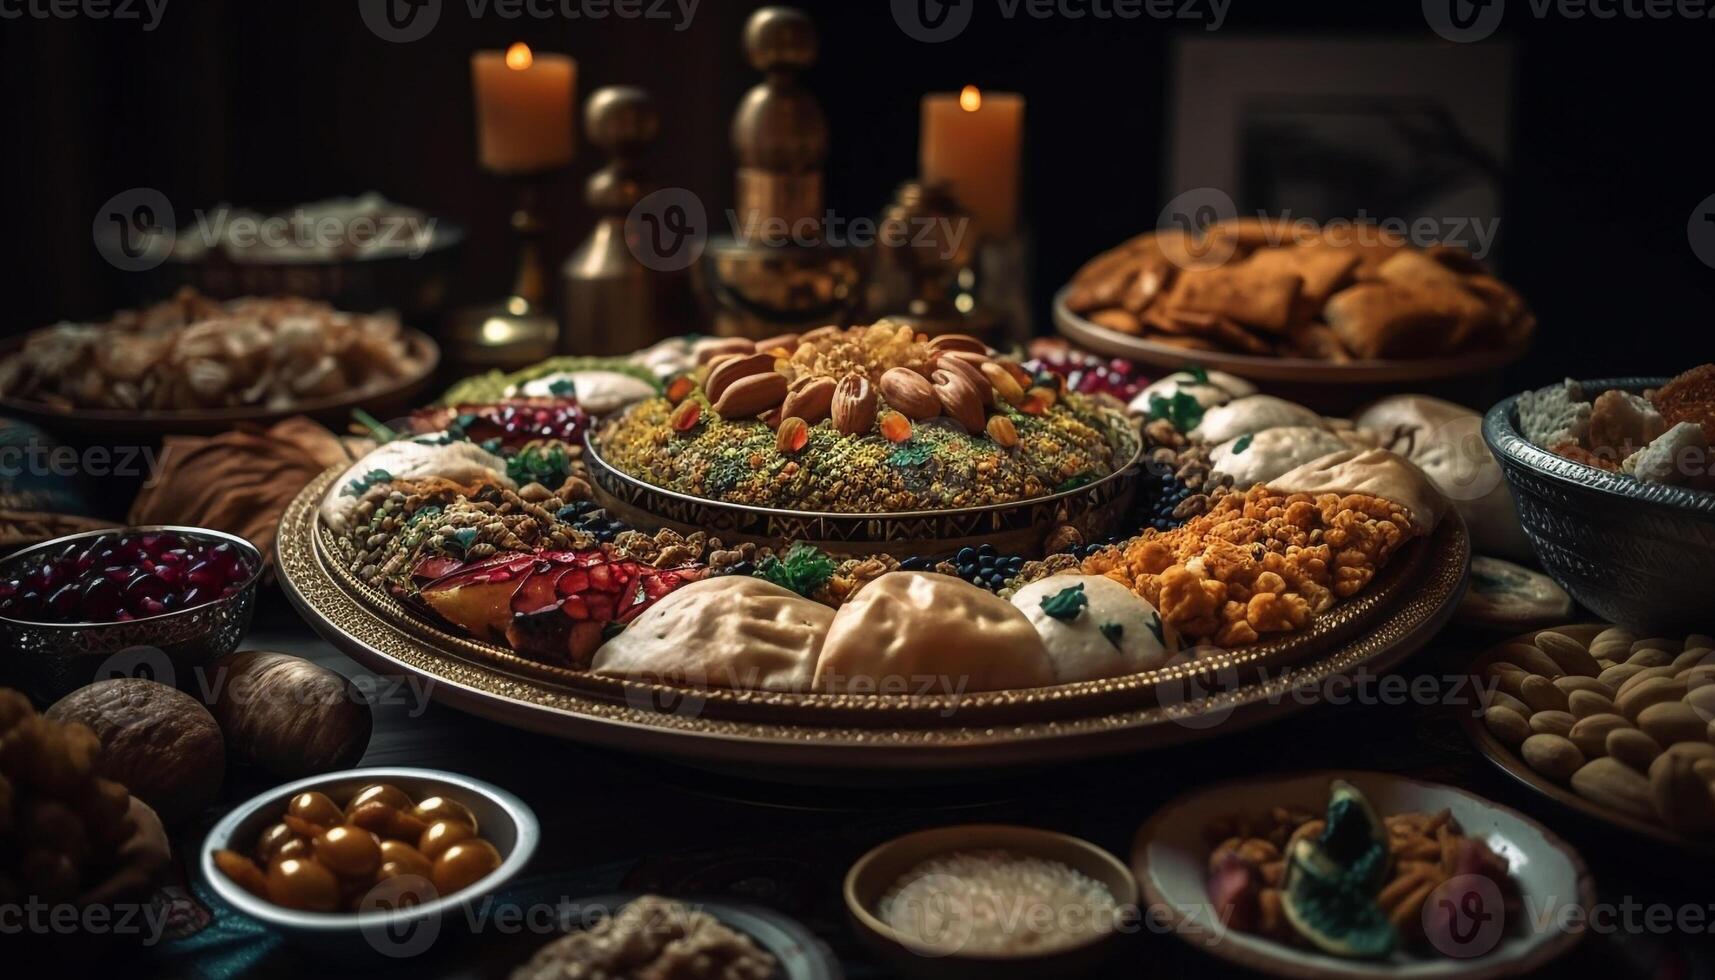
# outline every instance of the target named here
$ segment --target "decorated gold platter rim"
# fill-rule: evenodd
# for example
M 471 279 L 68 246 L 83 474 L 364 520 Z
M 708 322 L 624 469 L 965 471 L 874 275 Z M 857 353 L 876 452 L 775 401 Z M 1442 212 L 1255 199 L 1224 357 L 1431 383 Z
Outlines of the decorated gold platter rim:
M 1459 717 L 1461 726 L 1479 752 L 1495 767 L 1521 784 L 1560 805 L 1600 824 L 1605 824 L 1685 850 L 1715 857 L 1715 838 L 1698 838 L 1590 801 L 1564 785 L 1557 783 L 1532 769 L 1519 754 L 1502 743 L 1487 726 L 1478 712 L 1461 710 Z M 1474 680 L 1481 678 L 1483 670 L 1503 648 L 1514 643 L 1532 644 L 1539 633 L 1551 631 L 1563 633 L 1585 643 L 1609 626 L 1604 623 L 1581 622 L 1526 631 L 1485 648 L 1471 663 L 1469 671 Z
M 339 471 L 335 467 L 316 479 L 293 501 L 280 525 L 280 576 L 293 600 L 323 634 L 375 670 L 415 672 L 447 682 L 465 681 L 454 700 L 481 702 L 472 711 L 511 714 L 526 705 L 563 717 L 582 715 L 602 723 L 624 721 L 673 730 L 690 713 L 694 735 L 715 735 L 731 727 L 748 739 L 796 742 L 815 732 L 844 733 L 849 742 L 883 744 L 948 737 L 952 745 L 995 736 L 995 725 L 1007 726 L 1002 741 L 1077 733 L 1101 718 L 1129 719 L 1120 726 L 1130 728 L 1246 704 L 1246 692 L 1263 699 L 1270 684 L 1287 683 L 1305 671 L 1335 673 L 1384 656 L 1404 641 L 1412 650 L 1430 635 L 1419 631 L 1445 623 L 1464 588 L 1470 546 L 1463 524 L 1455 516 L 1443 521 L 1431 540 L 1415 542 L 1382 572 L 1398 577 L 1346 604 L 1339 634 L 1319 632 L 1320 647 L 1263 645 L 1145 673 L 1050 687 L 960 695 L 807 694 L 696 688 L 625 680 L 541 664 L 501 647 L 450 634 L 374 588 L 358 582 L 328 550 L 334 544 L 317 519 L 318 502 Z M 1201 708 L 1207 689 L 1215 702 Z
M 1131 336 L 1100 326 L 1070 310 L 1065 301 L 1070 285 L 1056 293 L 1053 304 L 1053 319 L 1061 334 L 1095 352 L 1177 370 L 1189 362 L 1256 380 L 1356 384 L 1435 381 L 1479 375 L 1506 367 L 1523 357 L 1530 348 L 1530 341 L 1511 347 L 1476 350 L 1456 355 L 1417 359 L 1355 360 L 1343 363 L 1309 358 L 1186 349 Z
M 301 401 L 287 407 L 242 406 L 214 409 L 175 410 L 143 409 L 132 411 L 86 408 L 64 409 L 39 401 L 0 395 L 0 409 L 31 422 L 81 432 L 94 432 L 111 435 L 138 432 L 161 435 L 218 433 L 241 423 L 270 424 L 299 414 L 343 423 L 352 407 L 391 405 L 402 407 L 424 389 L 441 363 L 441 350 L 434 339 L 420 330 L 403 327 L 402 332 L 412 354 L 415 366 L 406 374 L 335 395 Z M 28 334 L 0 344 L 0 360 L 19 350 Z

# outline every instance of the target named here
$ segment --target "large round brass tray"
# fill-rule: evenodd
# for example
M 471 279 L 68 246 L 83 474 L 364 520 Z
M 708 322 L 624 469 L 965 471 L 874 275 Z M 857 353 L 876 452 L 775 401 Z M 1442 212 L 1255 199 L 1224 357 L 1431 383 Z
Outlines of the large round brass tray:
M 1143 473 L 1141 438 L 1117 447 L 1121 463 L 1111 473 L 1084 486 L 1024 500 L 970 508 L 909 511 L 872 514 L 798 511 L 723 502 L 667 490 L 622 471 L 603 458 L 599 434 L 593 429 L 585 433 L 584 459 L 599 502 L 616 517 L 635 527 L 670 527 L 683 533 L 702 529 L 726 542 L 750 541 L 762 544 L 798 540 L 838 555 L 866 554 L 884 550 L 895 555 L 947 556 L 964 547 L 991 544 L 1003 553 L 1040 557 L 1047 536 L 1059 525 L 1072 525 L 1087 540 L 1102 540 L 1114 531 L 1131 506 Z
M 371 671 L 425 680 L 432 699 L 503 724 L 585 742 L 709 764 L 857 770 L 967 770 L 1029 765 L 1166 746 L 1248 728 L 1315 703 L 1326 678 L 1359 670 L 1383 671 L 1418 649 L 1448 621 L 1465 589 L 1470 544 L 1456 516 L 1400 553 L 1367 592 L 1335 609 L 1299 640 L 1214 653 L 1144 674 L 1035 689 L 955 695 L 934 691 L 903 695 L 849 695 L 743 692 L 630 682 L 537 663 L 502 648 L 451 634 L 351 576 L 337 555 L 342 544 L 318 525 L 316 507 L 339 470 L 335 467 L 316 479 L 295 499 L 282 520 L 277 545 L 280 580 L 292 602 L 319 633 Z

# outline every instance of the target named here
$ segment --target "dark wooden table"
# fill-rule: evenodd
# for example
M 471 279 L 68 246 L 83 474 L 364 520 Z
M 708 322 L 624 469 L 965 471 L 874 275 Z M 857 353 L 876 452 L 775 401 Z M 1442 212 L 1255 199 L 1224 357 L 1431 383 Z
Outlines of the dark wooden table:
M 1571 960 L 1552 967 L 1554 974 L 1670 978 L 1715 975 L 1708 930 L 1715 929 L 1715 884 L 1709 864 L 1589 822 L 1520 786 L 1476 754 L 1459 729 L 1453 711 L 1471 711 L 1470 704 L 1354 703 L 1320 705 L 1287 721 L 1181 748 L 1039 772 L 946 781 L 942 784 L 830 790 L 749 781 L 516 731 L 432 704 L 406 688 L 375 707 L 375 733 L 362 764 L 426 766 L 477 775 L 517 793 L 535 810 L 544 831 L 544 843 L 527 874 L 569 900 L 619 890 L 722 897 L 781 910 L 815 931 L 854 978 L 886 975 L 860 950 L 847 926 L 839 888 L 848 865 L 870 847 L 911 829 L 965 822 L 1009 822 L 1049 828 L 1087 838 L 1126 860 L 1136 828 L 1161 802 L 1193 786 L 1227 777 L 1318 768 L 1370 768 L 1459 785 L 1537 817 L 1581 850 L 1596 878 L 1601 901 L 1615 907 L 1698 907 L 1704 931 L 1652 930 L 1643 911 L 1631 914 L 1635 927 L 1588 933 Z M 192 940 L 167 942 L 130 963 L 155 976 L 301 976 L 341 970 L 289 948 L 263 931 L 240 934 L 201 946 Z M 396 973 L 413 976 L 501 976 L 551 937 L 538 933 L 446 938 L 429 953 L 396 965 Z M 1231 975 L 1237 971 L 1169 934 L 1136 935 L 1108 971 L 1114 977 Z M 303 626 L 276 592 L 266 593 L 246 646 L 301 654 L 353 676 L 362 670 Z M 1494 637 L 1454 629 L 1404 666 L 1401 674 L 1436 678 L 1439 688 Z M 175 841 L 182 856 L 196 854 L 202 832 L 222 811 L 271 784 L 261 773 L 233 773 L 218 808 Z M 364 964 L 365 975 L 392 975 L 387 965 Z M 234 914 L 217 907 L 216 921 L 232 922 Z

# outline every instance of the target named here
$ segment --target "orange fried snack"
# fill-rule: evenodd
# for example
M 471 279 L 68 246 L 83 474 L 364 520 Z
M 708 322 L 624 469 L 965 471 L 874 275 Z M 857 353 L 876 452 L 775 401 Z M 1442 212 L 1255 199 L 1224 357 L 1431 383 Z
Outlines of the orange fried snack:
M 1209 511 L 1166 533 L 1151 529 L 1122 545 L 1096 553 L 1084 562 L 1082 571 L 1112 577 L 1152 603 L 1166 622 L 1192 642 L 1234 647 L 1257 642 L 1263 634 L 1297 632 L 1308 628 L 1314 617 L 1365 588 L 1393 554 L 1413 536 L 1410 521 L 1399 504 L 1363 494 L 1284 494 L 1259 484 L 1242 493 L 1234 492 L 1217 499 Z
M 1651 400 L 1669 426 L 1682 422 L 1694 422 L 1702 426 L 1707 434 L 1715 437 L 1715 364 L 1705 364 L 1678 375 L 1653 394 Z

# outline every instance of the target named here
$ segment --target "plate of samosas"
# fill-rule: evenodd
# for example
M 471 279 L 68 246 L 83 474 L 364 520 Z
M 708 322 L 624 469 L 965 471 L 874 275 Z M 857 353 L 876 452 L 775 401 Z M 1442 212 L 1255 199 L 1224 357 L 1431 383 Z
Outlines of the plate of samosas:
M 0 409 L 46 426 L 101 433 L 210 434 L 243 423 L 267 423 L 298 414 L 343 422 L 355 406 L 384 414 L 405 407 L 428 381 L 439 360 L 438 348 L 430 337 L 406 327 L 390 314 L 349 313 L 317 301 L 293 297 L 250 297 L 222 302 L 185 289 L 170 299 L 139 310 L 123 310 L 102 323 L 60 323 L 34 331 L 0 353 Z
M 1242 219 L 1212 225 L 1198 236 L 1170 229 L 1142 234 L 1088 261 L 1055 298 L 1055 320 L 1061 331 L 1080 344 L 1103 353 L 1175 369 L 1190 361 L 1260 380 L 1373 383 L 1458 377 L 1491 371 L 1522 356 L 1535 330 L 1535 318 L 1520 296 L 1461 247 L 1441 244 L 1420 249 L 1381 229 L 1357 225 L 1319 229 L 1301 222 Z

